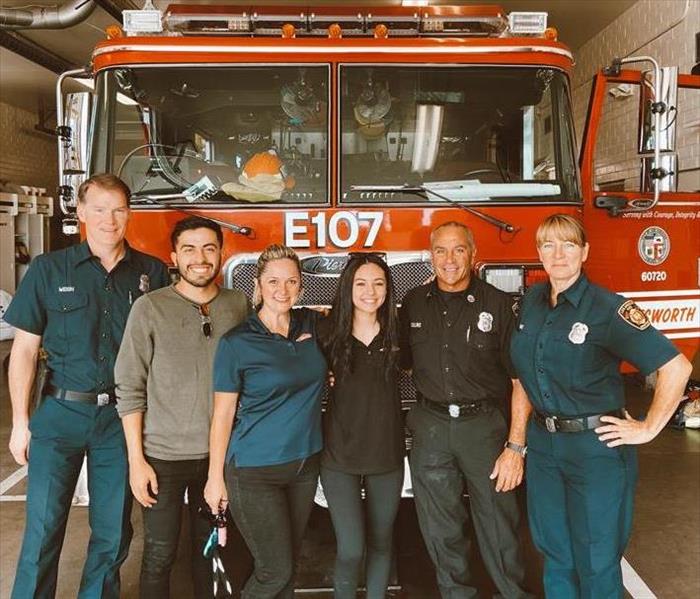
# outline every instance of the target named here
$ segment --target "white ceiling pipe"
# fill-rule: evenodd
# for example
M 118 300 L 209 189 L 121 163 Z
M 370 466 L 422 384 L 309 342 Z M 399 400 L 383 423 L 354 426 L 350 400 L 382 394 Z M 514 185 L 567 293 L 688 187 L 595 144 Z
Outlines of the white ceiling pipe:
M 86 19 L 92 12 L 96 6 L 94 0 L 74 0 L 62 6 L 44 7 L 38 7 L 28 10 L 5 8 L 0 8 L 0 28 L 11 29 L 64 29 L 77 24 Z

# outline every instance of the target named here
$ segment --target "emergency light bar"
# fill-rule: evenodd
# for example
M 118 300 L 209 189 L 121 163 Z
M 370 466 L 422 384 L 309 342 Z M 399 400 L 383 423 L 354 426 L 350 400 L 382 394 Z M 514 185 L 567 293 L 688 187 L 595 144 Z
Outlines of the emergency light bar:
M 187 5 L 175 4 L 168 7 L 164 20 L 168 31 L 188 35 L 203 35 L 282 36 L 284 26 L 291 25 L 294 37 L 328 36 L 330 26 L 339 26 L 341 37 L 368 37 L 376 35 L 378 26 L 386 27 L 387 36 L 423 36 L 430 37 L 453 36 L 501 36 L 506 32 L 508 24 L 505 13 L 499 6 L 429 6 L 418 9 L 409 7 L 379 7 L 368 9 L 349 6 L 308 8 L 304 7 L 245 7 L 210 5 Z M 288 26 L 284 37 L 291 37 Z

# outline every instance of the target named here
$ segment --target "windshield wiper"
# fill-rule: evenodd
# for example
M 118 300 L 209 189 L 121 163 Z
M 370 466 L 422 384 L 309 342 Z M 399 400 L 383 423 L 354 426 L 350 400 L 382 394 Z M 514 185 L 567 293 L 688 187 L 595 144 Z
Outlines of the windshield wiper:
M 194 184 L 179 192 L 171 193 L 162 193 L 153 191 L 149 192 L 138 192 L 132 195 L 133 200 L 143 201 L 148 204 L 165 206 L 169 209 L 186 214 L 192 214 L 194 208 L 180 207 L 167 204 L 164 201 L 178 199 L 183 199 L 190 203 L 209 200 L 213 196 L 220 190 L 206 175 Z M 255 234 L 253 229 L 249 227 L 241 226 L 205 215 L 195 211 L 196 215 L 209 221 L 216 223 L 225 228 L 239 234 L 254 238 Z
M 426 194 L 426 196 L 432 195 L 489 223 L 506 232 L 511 233 L 519 231 L 521 229 L 512 225 L 495 217 L 486 214 L 476 209 L 464 205 L 438 192 L 433 188 L 423 185 L 413 185 L 405 184 L 403 185 L 355 185 L 351 186 L 351 190 L 356 191 L 397 192 Z

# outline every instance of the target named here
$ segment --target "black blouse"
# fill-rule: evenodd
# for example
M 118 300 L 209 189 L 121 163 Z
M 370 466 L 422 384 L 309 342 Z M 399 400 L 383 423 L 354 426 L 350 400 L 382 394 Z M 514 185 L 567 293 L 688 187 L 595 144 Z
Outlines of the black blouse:
M 404 430 L 398 384 L 398 369 L 386 378 L 384 366 L 386 357 L 380 332 L 368 346 L 353 337 L 350 372 L 340 380 L 336 379 L 324 420 L 324 449 L 322 457 L 322 465 L 327 468 L 353 474 L 377 474 L 394 470 L 402 466 L 405 451 Z

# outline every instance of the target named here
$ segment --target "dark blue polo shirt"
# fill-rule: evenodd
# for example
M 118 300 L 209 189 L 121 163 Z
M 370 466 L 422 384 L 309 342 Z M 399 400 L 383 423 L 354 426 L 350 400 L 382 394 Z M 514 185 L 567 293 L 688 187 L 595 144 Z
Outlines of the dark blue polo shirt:
M 42 344 L 48 355 L 49 379 L 54 386 L 74 391 L 95 392 L 111 391 L 114 387 L 114 365 L 126 322 L 132 303 L 146 291 L 169 285 L 169 275 L 166 267 L 160 260 L 126 246 L 125 256 L 108 274 L 86 242 L 36 257 L 23 279 L 5 315 L 5 320 L 14 327 L 43 337 Z
M 327 370 L 325 359 L 317 344 L 315 326 L 317 312 L 304 308 L 292 311 L 288 338 L 270 332 L 255 313 L 246 321 L 223 336 L 219 343 L 214 364 L 214 389 L 218 392 L 240 393 L 233 432 L 227 453 L 227 462 L 233 460 L 236 466 L 263 466 L 286 463 L 315 454 L 322 449 L 321 420 L 321 397 Z
M 550 283 L 539 284 L 533 287 L 522 300 L 519 322 L 511 339 L 512 362 L 535 410 L 551 415 L 576 416 L 604 413 L 624 407 L 623 379 L 619 371 L 621 361 L 628 361 L 645 374 L 655 371 L 677 355 L 678 351 L 670 341 L 652 326 L 641 310 L 629 300 L 591 283 L 583 273 L 572 286 L 558 295 L 556 306 L 552 308 L 549 303 Z

